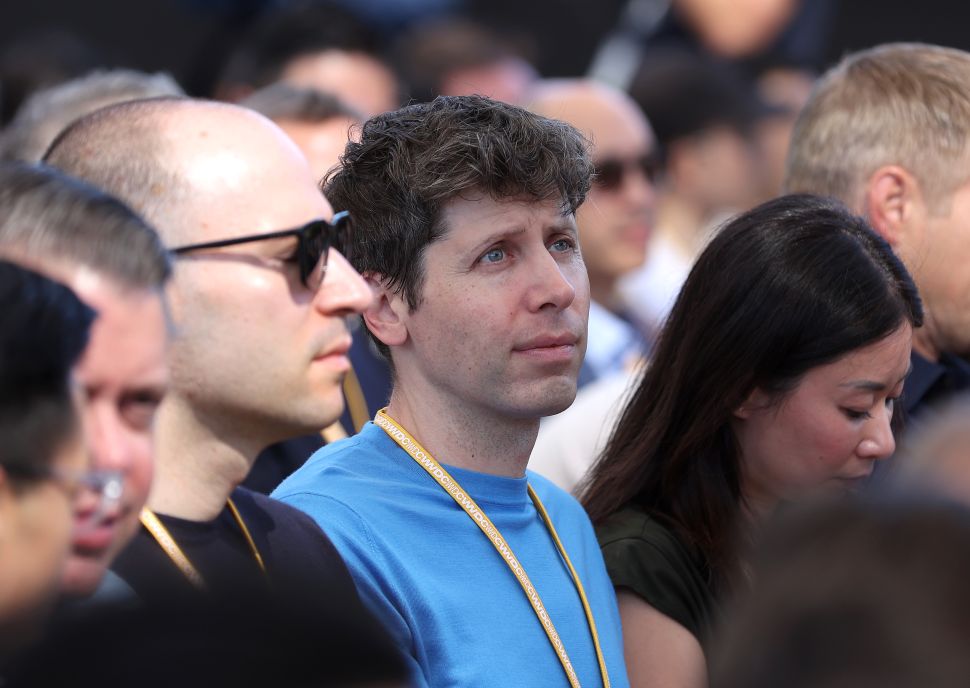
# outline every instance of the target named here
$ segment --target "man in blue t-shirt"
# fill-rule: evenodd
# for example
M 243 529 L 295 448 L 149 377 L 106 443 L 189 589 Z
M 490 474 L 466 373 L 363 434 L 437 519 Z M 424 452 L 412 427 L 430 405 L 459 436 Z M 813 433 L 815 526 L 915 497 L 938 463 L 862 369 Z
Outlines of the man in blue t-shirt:
M 412 678 L 418 686 L 627 686 L 616 602 L 588 518 L 573 498 L 526 468 L 541 417 L 560 412 L 572 402 L 585 347 L 590 288 L 578 241 L 575 213 L 589 189 L 593 170 L 585 139 L 572 127 L 481 96 L 445 97 L 377 116 L 365 123 L 360 141 L 348 144 L 340 170 L 329 177 L 324 191 L 336 210 L 349 210 L 356 220 L 350 258 L 375 291 L 376 302 L 363 313 L 366 326 L 392 367 L 394 385 L 388 407 L 356 437 L 324 448 L 279 487 L 274 496 L 309 513 L 327 531 L 351 570 L 363 599 L 386 624 L 412 663 Z

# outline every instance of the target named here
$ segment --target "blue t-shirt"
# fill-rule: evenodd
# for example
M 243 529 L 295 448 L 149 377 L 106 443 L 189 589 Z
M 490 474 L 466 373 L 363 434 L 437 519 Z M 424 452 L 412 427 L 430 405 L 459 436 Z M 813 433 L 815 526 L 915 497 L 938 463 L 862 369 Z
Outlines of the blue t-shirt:
M 327 533 L 347 563 L 363 600 L 381 619 L 411 661 L 414 685 L 440 687 L 515 686 L 569 686 L 563 668 L 519 583 L 486 536 L 449 495 L 380 428 L 369 422 L 359 435 L 323 448 L 272 494 L 309 514 Z M 566 567 L 527 492 L 527 480 L 542 501 L 584 586 L 594 616 L 612 687 L 628 686 L 616 599 L 589 519 L 574 498 L 535 473 L 517 480 L 445 466 L 451 475 L 488 515 L 520 560 L 555 624 L 582 686 L 602 686 L 593 643 L 579 596 Z

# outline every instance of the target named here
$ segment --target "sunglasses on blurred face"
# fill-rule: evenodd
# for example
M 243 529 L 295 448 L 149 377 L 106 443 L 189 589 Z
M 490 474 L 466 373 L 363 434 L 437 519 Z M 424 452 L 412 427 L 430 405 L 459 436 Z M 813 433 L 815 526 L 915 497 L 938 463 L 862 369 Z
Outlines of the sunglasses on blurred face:
M 599 188 L 609 191 L 615 191 L 622 187 L 628 174 L 637 169 L 649 183 L 654 183 L 659 172 L 659 160 L 655 154 L 650 153 L 635 157 L 623 159 L 619 158 L 606 158 L 594 163 L 595 172 L 594 181 Z
M 185 245 L 171 249 L 176 256 L 195 251 L 206 250 L 262 241 L 293 237 L 297 239 L 296 257 L 299 267 L 301 281 L 309 290 L 316 291 L 321 286 L 326 272 L 329 250 L 332 246 L 349 259 L 349 244 L 350 216 L 348 211 L 342 211 L 335 214 L 331 221 L 322 220 L 314 220 L 301 227 L 216 241 Z

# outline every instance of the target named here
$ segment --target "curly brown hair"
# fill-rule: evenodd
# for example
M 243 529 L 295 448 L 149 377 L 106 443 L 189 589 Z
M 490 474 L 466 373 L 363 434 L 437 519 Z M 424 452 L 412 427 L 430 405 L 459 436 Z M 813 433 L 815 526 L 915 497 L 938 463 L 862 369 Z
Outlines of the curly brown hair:
M 388 287 L 402 293 L 412 310 L 420 304 L 423 275 L 423 255 L 427 246 L 447 233 L 440 218 L 444 204 L 463 193 L 484 193 L 495 199 L 523 198 L 541 201 L 560 200 L 563 216 L 572 214 L 587 196 L 593 171 L 588 142 L 575 128 L 561 121 L 549 119 L 511 105 L 480 96 L 438 97 L 431 103 L 413 105 L 373 117 L 364 124 L 360 141 L 348 143 L 340 164 L 321 184 L 335 210 L 349 210 L 355 225 L 350 261 L 361 273 L 377 273 Z

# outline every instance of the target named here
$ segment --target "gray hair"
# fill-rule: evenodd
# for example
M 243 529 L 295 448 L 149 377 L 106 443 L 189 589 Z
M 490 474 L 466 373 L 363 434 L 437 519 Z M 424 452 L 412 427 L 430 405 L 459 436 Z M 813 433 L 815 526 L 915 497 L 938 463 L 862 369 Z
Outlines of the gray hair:
M 60 261 L 89 268 L 128 288 L 155 290 L 161 289 L 171 274 L 170 256 L 156 232 L 122 202 L 92 186 L 47 167 L 20 163 L 0 163 L 0 252 L 44 261 Z
M 74 121 L 83 116 L 108 105 L 134 100 L 164 96 L 183 96 L 184 92 L 171 76 L 165 73 L 149 74 L 131 70 L 94 71 L 85 76 L 35 92 L 22 105 L 0 139 L 0 159 L 39 162 L 58 134 Z
M 895 43 L 851 54 L 819 80 L 793 131 L 786 172 L 785 187 L 788 192 L 814 193 L 840 198 L 856 211 L 861 211 L 865 180 L 882 165 L 898 164 L 918 178 L 932 209 L 940 212 L 954 190 L 969 177 L 966 164 L 970 145 L 970 52 L 923 44 Z

